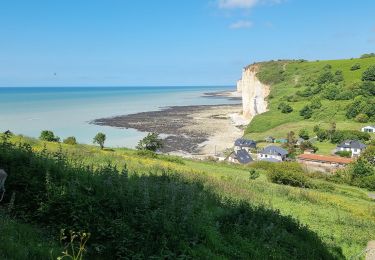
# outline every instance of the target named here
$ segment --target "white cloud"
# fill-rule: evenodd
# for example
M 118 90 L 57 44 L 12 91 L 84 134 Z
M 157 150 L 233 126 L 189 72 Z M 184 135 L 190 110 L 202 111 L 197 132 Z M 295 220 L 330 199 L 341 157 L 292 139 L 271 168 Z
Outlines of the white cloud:
M 250 8 L 254 6 L 258 3 L 258 0 L 219 0 L 219 8 L 227 9 L 246 8 Z
M 250 9 L 258 4 L 271 4 L 271 5 L 275 4 L 279 4 L 285 0 L 218 0 L 218 4 L 219 8 L 224 9 Z
M 230 25 L 229 28 L 232 29 L 241 29 L 248 28 L 252 27 L 253 23 L 250 21 L 245 20 L 241 20 L 236 22 L 235 22 Z

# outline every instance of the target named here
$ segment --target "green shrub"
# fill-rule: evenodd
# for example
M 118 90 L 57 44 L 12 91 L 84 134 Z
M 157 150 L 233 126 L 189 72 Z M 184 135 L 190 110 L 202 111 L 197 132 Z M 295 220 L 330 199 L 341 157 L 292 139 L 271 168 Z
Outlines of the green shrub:
M 352 65 L 350 69 L 352 71 L 353 71 L 357 70 L 361 68 L 361 65 L 359 63 L 355 63 L 357 64 Z
M 365 123 L 369 121 L 369 117 L 365 114 L 361 113 L 359 114 L 355 117 L 355 121 L 362 123 Z
M 350 158 L 352 156 L 352 152 L 350 151 L 339 151 L 335 152 L 335 154 L 341 156 L 339 157 L 343 157 Z
M 309 133 L 307 129 L 303 128 L 304 129 L 300 129 L 299 133 L 299 137 L 305 140 L 308 140 L 309 138 Z
M 375 81 L 375 65 L 371 66 L 367 69 L 367 70 L 363 72 L 362 77 L 362 81 Z
M 375 53 L 366 53 L 368 54 L 364 54 L 360 56 L 361 59 L 375 57 Z
M 259 172 L 254 169 L 250 169 L 249 174 L 249 178 L 250 180 L 254 180 L 258 178 L 260 176 Z
M 55 136 L 53 132 L 49 130 L 43 130 L 40 135 L 39 139 L 43 141 L 54 142 L 59 142 L 60 140 L 60 138 L 56 136 Z
M 274 183 L 288 185 L 296 187 L 301 187 L 308 188 L 313 187 L 311 183 L 306 176 L 305 176 L 301 167 L 298 163 L 294 163 L 282 162 L 284 163 L 279 163 L 273 167 L 272 167 L 267 176 L 270 181 Z
M 302 116 L 303 116 L 304 119 L 308 119 L 312 117 L 313 111 L 313 109 L 308 105 L 305 106 L 301 109 L 299 114 Z
M 77 143 L 76 138 L 73 136 L 69 137 L 68 137 L 65 139 L 63 141 L 64 144 L 72 145 L 76 145 Z

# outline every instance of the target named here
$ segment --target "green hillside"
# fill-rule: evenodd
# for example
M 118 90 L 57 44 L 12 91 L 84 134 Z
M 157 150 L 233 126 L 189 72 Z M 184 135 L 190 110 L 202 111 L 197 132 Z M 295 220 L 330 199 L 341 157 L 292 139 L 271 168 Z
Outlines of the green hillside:
M 328 128 L 333 121 L 338 129 L 345 130 L 360 130 L 361 127 L 375 122 L 375 78 L 369 78 L 365 81 L 361 80 L 363 73 L 370 67 L 375 65 L 375 57 L 366 58 L 307 62 L 303 60 L 293 61 L 275 61 L 259 63 L 260 70 L 257 76 L 262 82 L 271 86 L 271 92 L 268 99 L 269 103 L 269 111 L 255 117 L 246 130 L 246 136 L 254 139 L 261 140 L 266 136 L 285 137 L 290 130 L 296 133 L 303 127 L 312 133 L 314 126 L 318 125 L 323 128 Z M 301 114 L 301 110 L 307 107 L 305 111 L 306 119 Z M 328 152 L 333 147 L 322 147 Z M 288 111 L 283 111 L 283 107 L 292 108 Z
M 7 190 L 3 207 L 4 220 L 11 216 L 12 221 L 2 232 L 2 237 L 12 237 L 21 225 L 27 241 L 21 240 L 19 246 L 35 255 L 48 254 L 45 246 L 55 250 L 56 246 L 39 236 L 30 236 L 30 230 L 40 227 L 38 233 L 52 235 L 58 245 L 60 229 L 90 232 L 86 255 L 89 259 L 104 256 L 109 259 L 122 257 L 129 258 L 200 258 L 205 257 L 219 259 L 273 258 L 284 259 L 343 259 L 360 253 L 375 233 L 375 206 L 364 189 L 334 183 L 321 178 L 298 177 L 311 188 L 302 188 L 272 183 L 267 176 L 273 168 L 271 164 L 261 163 L 245 166 L 189 160 L 174 157 L 144 153 L 126 149 L 102 150 L 93 146 L 46 143 L 14 135 L 11 142 L 0 142 L 0 165 L 8 171 Z M 6 256 L 11 259 L 21 259 L 23 254 L 13 251 L 14 243 L 0 244 L 0 256 Z M 261 175 L 250 178 L 250 170 L 254 170 Z M 280 164 L 281 169 L 289 170 L 289 165 Z M 16 196 L 12 204 L 11 196 L 13 191 Z M 30 227 L 17 222 L 30 223 Z

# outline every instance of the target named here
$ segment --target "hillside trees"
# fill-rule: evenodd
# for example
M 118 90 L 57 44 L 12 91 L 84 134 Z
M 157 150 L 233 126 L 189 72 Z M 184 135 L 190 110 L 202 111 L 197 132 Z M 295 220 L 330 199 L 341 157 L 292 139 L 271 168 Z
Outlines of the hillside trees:
M 40 135 L 39 139 L 43 141 L 54 142 L 59 142 L 60 140 L 61 139 L 57 136 L 55 136 L 53 132 L 49 130 L 43 130 Z
M 103 133 L 99 132 L 94 138 L 93 141 L 94 145 L 95 143 L 99 145 L 102 150 L 104 148 L 104 144 L 106 139 L 106 135 Z
M 362 80 L 365 81 L 375 81 L 375 65 L 371 66 L 367 69 L 367 70 L 363 72 L 362 76 Z

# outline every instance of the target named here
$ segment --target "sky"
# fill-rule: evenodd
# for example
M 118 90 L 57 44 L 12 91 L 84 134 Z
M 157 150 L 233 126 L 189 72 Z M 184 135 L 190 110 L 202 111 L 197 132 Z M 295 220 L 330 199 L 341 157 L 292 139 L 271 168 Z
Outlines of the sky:
M 364 53 L 375 52 L 375 1 L 369 0 L 183 0 L 0 0 L 0 86 L 129 86 L 234 85 L 241 75 L 242 67 L 254 62 L 275 59 L 298 59 L 319 60 L 357 57 Z

